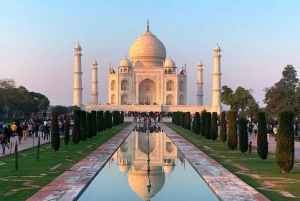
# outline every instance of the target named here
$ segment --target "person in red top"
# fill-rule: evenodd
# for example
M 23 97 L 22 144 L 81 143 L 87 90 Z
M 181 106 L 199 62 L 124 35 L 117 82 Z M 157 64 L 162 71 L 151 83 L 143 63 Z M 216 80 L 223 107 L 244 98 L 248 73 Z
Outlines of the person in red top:
M 27 136 L 27 131 L 28 127 L 27 123 L 25 123 L 22 125 L 23 135 L 23 139 L 26 140 Z

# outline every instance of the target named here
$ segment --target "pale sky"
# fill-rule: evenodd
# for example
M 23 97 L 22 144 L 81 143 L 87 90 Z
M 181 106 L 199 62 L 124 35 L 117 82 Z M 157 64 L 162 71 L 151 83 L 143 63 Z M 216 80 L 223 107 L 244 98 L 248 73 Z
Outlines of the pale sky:
M 150 31 L 164 43 L 168 54 L 175 62 L 179 70 L 186 62 L 188 71 L 188 91 L 187 104 L 196 104 L 197 63 L 201 60 L 203 64 L 204 90 L 204 105 L 211 105 L 212 92 L 213 50 L 218 42 L 222 50 L 221 64 L 222 80 L 221 86 L 226 85 L 234 90 L 239 86 L 254 90 L 253 97 L 263 106 L 264 93 L 263 88 L 271 86 L 281 78 L 282 71 L 287 64 L 291 64 L 299 72 L 300 60 L 300 14 L 300 1 L 296 0 L 266 1 L 256 0 L 246 1 L 236 0 L 206 1 L 192 0 L 188 1 L 176 0 L 127 1 L 123 0 L 80 0 L 50 0 L 46 1 L 35 0 L 0 0 L 0 78 L 13 78 L 17 84 L 25 86 L 29 91 L 40 92 L 48 97 L 51 105 L 59 105 L 70 106 L 73 102 L 73 94 L 74 48 L 78 41 L 82 47 L 83 95 L 83 104 L 91 103 L 91 76 L 92 62 L 95 58 L 98 63 L 99 97 L 99 103 L 107 103 L 108 79 L 108 69 L 110 61 L 116 70 L 120 62 L 127 54 L 129 58 L 129 49 L 134 40 L 146 31 L 147 20 L 150 20 Z

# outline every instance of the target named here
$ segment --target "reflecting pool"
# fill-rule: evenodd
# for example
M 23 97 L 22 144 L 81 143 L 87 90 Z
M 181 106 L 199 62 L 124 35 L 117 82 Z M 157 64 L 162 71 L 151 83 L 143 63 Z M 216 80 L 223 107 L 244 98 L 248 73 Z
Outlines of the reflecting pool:
M 162 200 L 166 201 L 183 200 L 208 200 L 210 201 L 219 200 L 218 198 L 189 163 L 180 151 L 158 126 L 154 124 L 138 124 L 134 131 L 128 137 L 118 149 L 113 156 L 85 190 L 78 200 L 82 201 L 115 200 Z

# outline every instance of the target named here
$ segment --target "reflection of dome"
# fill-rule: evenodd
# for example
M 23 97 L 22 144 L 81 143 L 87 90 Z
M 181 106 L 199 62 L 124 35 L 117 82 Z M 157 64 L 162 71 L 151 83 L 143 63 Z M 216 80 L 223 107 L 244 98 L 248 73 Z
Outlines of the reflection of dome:
M 119 165 L 119 170 L 124 174 L 128 172 L 130 168 L 130 167 L 129 163 L 128 165 Z
M 147 31 L 143 34 L 136 40 L 133 43 L 130 48 L 130 59 L 134 62 L 140 62 L 140 65 L 144 65 L 147 63 L 151 65 L 158 66 L 162 66 L 163 60 L 165 60 L 166 56 L 166 49 L 163 43 L 154 35 L 147 28 Z
M 164 171 L 166 174 L 170 174 L 172 171 L 173 173 L 173 171 L 175 167 L 176 166 L 169 165 L 165 166 L 167 165 L 163 166 Z
M 149 134 L 145 133 L 140 133 L 138 136 L 138 146 L 139 150 L 145 154 L 147 154 L 147 141 L 148 137 L 147 135 Z M 155 149 L 156 145 L 156 135 L 154 134 L 150 134 L 149 137 L 149 153 L 150 153 Z
M 128 179 L 129 184 L 132 190 L 140 197 L 144 200 L 149 200 L 153 197 L 161 190 L 164 185 L 165 181 L 165 175 L 162 171 L 161 167 L 157 167 L 151 166 L 150 169 L 150 176 L 151 186 L 150 191 L 148 194 L 147 185 L 148 181 L 147 170 L 147 166 L 145 165 L 142 170 L 138 171 L 133 170 L 129 172 Z
M 172 68 L 176 67 L 175 62 L 171 59 L 170 58 L 166 60 L 164 64 L 164 67 L 167 68 Z
M 126 141 L 124 141 L 121 146 L 121 148 L 120 148 L 122 152 L 127 152 L 128 150 L 128 142 Z
M 120 63 L 119 67 L 132 67 L 132 65 L 130 61 L 126 58 L 124 58 Z

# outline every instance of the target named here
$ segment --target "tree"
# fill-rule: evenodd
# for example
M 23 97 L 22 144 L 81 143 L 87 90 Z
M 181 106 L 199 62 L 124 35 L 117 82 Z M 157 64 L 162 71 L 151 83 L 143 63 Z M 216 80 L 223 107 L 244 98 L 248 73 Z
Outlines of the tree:
M 65 136 L 64 134 L 64 142 L 67 148 L 67 146 L 70 140 L 70 123 L 69 116 L 66 117 L 66 122 L 65 126 L 64 130 L 65 128 L 64 132 Z
M 231 111 L 233 110 L 229 111 L 228 112 L 228 125 L 229 123 L 228 132 L 228 140 L 227 145 L 231 150 L 235 150 L 237 147 L 237 136 L 236 119 L 236 111 Z
M 104 112 L 105 111 L 101 111 L 103 112 L 103 116 L 102 126 L 103 130 L 106 130 L 107 128 L 107 111 Z
M 192 132 L 195 133 L 196 133 L 196 125 L 195 120 L 196 118 L 194 113 L 194 117 L 192 123 Z
M 195 127 L 195 134 L 199 135 L 200 133 L 200 116 L 199 112 L 196 112 L 195 115 L 194 119 Z
M 217 116 L 217 112 L 213 112 L 212 114 L 211 125 L 211 138 L 214 142 L 217 138 L 218 136 L 218 131 Z
M 124 119 L 125 113 L 123 110 L 121 113 L 121 122 L 119 123 L 124 123 Z
M 18 144 L 16 141 L 15 148 L 15 170 L 18 170 L 19 169 L 18 156 Z
M 57 105 L 51 109 L 53 110 L 51 111 L 56 111 L 57 112 L 57 116 L 58 115 L 66 114 L 68 112 L 68 108 L 64 106 L 58 105 Z
M 222 145 L 224 145 L 227 139 L 227 134 L 226 121 L 225 116 L 226 118 L 225 112 L 221 112 L 220 128 L 220 140 Z
M 267 159 L 268 151 L 267 131 L 267 126 L 265 114 L 264 112 L 259 112 L 258 115 L 258 133 L 257 148 L 257 152 L 263 163 L 264 158 L 265 159 Z
M 254 99 L 252 95 L 251 94 L 253 90 L 249 89 L 244 89 L 244 88 L 240 86 L 233 92 L 232 89 L 226 86 L 224 86 L 222 87 L 221 96 L 221 102 L 226 105 L 229 105 L 231 110 L 235 110 L 237 112 L 238 110 L 245 111 L 248 107 L 249 101 Z
M 0 88 L 5 89 L 11 89 L 16 87 L 16 83 L 15 83 L 14 79 L 11 79 L 4 78 L 0 79 Z
M 96 111 L 92 110 L 91 112 L 92 116 L 92 126 L 93 132 L 92 130 L 93 136 L 95 136 L 97 135 L 97 130 L 96 115 Z
M 286 110 L 284 110 L 279 113 L 279 127 L 276 135 L 277 141 L 276 146 L 276 150 L 275 154 L 276 156 L 276 161 L 279 167 L 282 169 L 282 173 L 287 173 L 291 171 L 293 167 L 294 163 L 295 152 L 294 135 L 294 129 L 293 125 L 294 115 L 292 111 Z
M 299 80 L 297 77 L 297 72 L 293 66 L 291 65 L 287 65 L 283 70 L 281 79 L 279 81 L 269 88 L 264 88 L 265 94 L 265 99 L 263 100 L 266 105 L 265 109 L 266 113 L 272 115 L 273 117 L 277 117 L 277 115 L 280 111 L 284 109 L 291 110 L 297 116 L 299 115 L 300 107 L 300 95 Z
M 205 124 L 206 122 L 205 129 L 205 138 L 207 139 L 211 139 L 211 113 L 209 112 L 206 113 L 206 117 Z
M 103 117 L 104 113 L 103 110 L 100 110 L 99 113 L 99 115 L 97 113 L 97 119 L 98 117 L 99 116 L 100 130 L 100 132 L 106 129 L 104 129 L 105 126 Z
M 80 110 L 75 110 L 74 115 L 74 124 L 72 132 L 72 138 L 73 144 L 78 144 L 80 140 L 80 133 L 81 129 L 80 124 L 80 112 L 81 114 Z
M 259 111 L 259 103 L 254 100 L 256 99 L 250 99 L 248 100 L 247 109 L 245 110 L 245 114 L 249 115 L 251 118 L 251 123 L 252 121 L 254 116 L 256 116 Z
M 81 110 L 80 117 L 80 127 L 81 131 L 79 132 L 81 132 L 80 136 L 81 140 L 80 138 L 81 141 L 86 141 L 87 139 L 86 123 L 86 112 L 87 111 Z
M 87 134 L 87 138 L 92 138 L 93 136 L 92 120 L 92 115 L 89 111 L 87 114 L 86 129 Z
M 239 147 L 242 154 L 243 152 L 243 155 L 246 151 L 247 153 L 248 147 L 248 140 L 247 123 L 247 119 L 245 117 L 241 117 L 239 120 Z
M 185 115 L 185 128 L 189 130 L 191 130 L 191 125 L 190 116 L 190 112 L 186 112 Z
M 52 111 L 51 128 L 51 142 L 52 150 L 53 148 L 55 155 L 58 150 L 59 150 L 60 146 L 60 138 L 59 131 L 58 120 L 58 116 L 56 111 Z
M 201 127 L 200 125 L 201 136 L 205 136 L 206 134 L 205 135 L 206 125 L 206 110 L 203 110 L 201 113 Z

